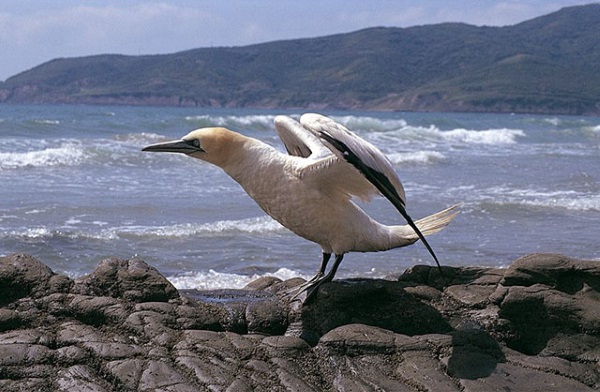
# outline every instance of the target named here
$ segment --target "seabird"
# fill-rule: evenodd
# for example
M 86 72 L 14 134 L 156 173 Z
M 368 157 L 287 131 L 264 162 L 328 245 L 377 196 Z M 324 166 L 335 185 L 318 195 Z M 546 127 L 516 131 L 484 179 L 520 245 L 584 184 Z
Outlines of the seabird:
M 448 225 L 457 214 L 457 205 L 413 222 L 406 210 L 404 189 L 388 158 L 376 147 L 332 119 L 318 114 L 309 113 L 301 116 L 300 122 L 286 116 L 276 116 L 275 128 L 287 151 L 287 155 L 261 141 L 221 127 L 203 128 L 192 131 L 179 140 L 149 145 L 141 151 L 182 153 L 218 166 L 234 179 L 267 214 L 294 233 L 321 246 L 322 260 L 317 274 L 296 291 L 296 296 L 306 292 L 304 302 L 308 301 L 322 284 L 332 280 L 345 254 L 349 252 L 372 252 L 407 246 L 421 239 L 442 273 L 438 259 L 425 237 L 441 230 Z M 388 199 L 406 220 L 407 225 L 384 225 L 373 219 L 351 200 L 353 196 L 366 201 L 379 194 Z M 336 256 L 333 266 L 325 272 L 332 253 Z

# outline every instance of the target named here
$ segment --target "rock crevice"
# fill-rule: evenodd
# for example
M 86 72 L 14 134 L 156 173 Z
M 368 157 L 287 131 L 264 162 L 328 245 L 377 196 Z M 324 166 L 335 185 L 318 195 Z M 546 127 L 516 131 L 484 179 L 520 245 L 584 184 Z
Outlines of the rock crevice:
M 376 391 L 479 391 L 483 390 L 526 391 L 590 391 L 600 389 L 600 263 L 551 254 L 532 254 L 517 260 L 507 269 L 444 267 L 448 283 L 444 284 L 435 268 L 415 266 L 395 280 L 361 279 L 335 281 L 321 287 L 314 301 L 303 306 L 291 301 L 285 292 L 299 281 L 261 278 L 242 290 L 178 291 L 156 270 L 140 259 L 123 260 L 112 258 L 102 261 L 91 274 L 75 280 L 57 274 L 30 255 L 16 254 L 0 258 L 0 391 L 215 391 Z

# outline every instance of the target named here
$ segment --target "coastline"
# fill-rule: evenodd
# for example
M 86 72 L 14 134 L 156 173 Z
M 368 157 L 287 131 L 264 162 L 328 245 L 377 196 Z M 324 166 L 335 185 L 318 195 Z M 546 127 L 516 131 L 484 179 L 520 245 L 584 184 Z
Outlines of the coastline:
M 443 267 L 450 282 L 444 286 L 435 268 L 415 265 L 397 280 L 361 279 L 335 281 L 321 288 L 314 302 L 302 306 L 287 299 L 284 291 L 302 282 L 298 279 L 260 278 L 241 290 L 177 291 L 160 273 L 141 259 L 105 259 L 90 274 L 75 280 L 56 274 L 40 261 L 22 253 L 0 258 L 0 389 L 5 390 L 94 390 L 98 391 L 161 390 L 365 390 L 381 388 L 391 390 L 522 390 L 593 390 L 599 387 L 600 333 L 600 263 L 553 254 L 533 254 L 518 259 L 507 269 L 459 267 Z

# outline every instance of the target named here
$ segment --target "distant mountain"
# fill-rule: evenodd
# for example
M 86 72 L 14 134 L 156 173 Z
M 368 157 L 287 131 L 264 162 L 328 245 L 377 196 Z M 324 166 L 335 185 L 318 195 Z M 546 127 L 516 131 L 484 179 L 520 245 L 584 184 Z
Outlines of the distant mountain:
M 316 38 L 279 41 L 242 47 L 201 48 L 167 55 L 141 56 L 103 55 L 53 60 L 17 75 L 0 84 L 0 103 L 70 103 L 272 108 L 276 107 L 314 109 L 333 108 L 346 109 L 549 113 L 600 115 L 600 3 L 569 8 L 512 26 L 502 27 L 477 27 L 465 24 L 451 23 L 404 28 L 372 28 L 351 33 Z

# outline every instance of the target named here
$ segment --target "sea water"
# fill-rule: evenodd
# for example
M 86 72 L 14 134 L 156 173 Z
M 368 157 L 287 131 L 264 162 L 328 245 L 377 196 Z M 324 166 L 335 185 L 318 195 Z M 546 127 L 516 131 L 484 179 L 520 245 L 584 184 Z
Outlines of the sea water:
M 284 150 L 274 131 L 273 120 L 278 113 L 298 117 L 301 111 L 223 109 L 86 106 L 0 105 L 0 256 L 22 251 L 33 255 L 57 272 L 77 277 L 91 272 L 99 261 L 112 256 L 123 258 L 139 257 L 160 270 L 179 288 L 242 287 L 251 280 L 268 274 L 283 278 L 312 276 L 321 261 L 320 246 L 296 236 L 265 215 L 233 180 L 218 168 L 183 155 L 140 152 L 145 145 L 179 138 L 192 129 L 214 125 L 224 126 Z M 380 148 L 390 158 L 406 189 L 408 212 L 415 220 L 459 202 L 463 211 L 449 227 L 428 239 L 443 265 L 505 267 L 519 257 L 532 252 L 554 252 L 585 259 L 600 259 L 600 118 L 494 114 L 342 112 L 324 112 Z M 420 242 L 410 247 L 375 253 L 354 253 L 346 255 L 337 277 L 384 277 L 398 274 L 414 264 L 435 264 Z M 360 206 L 385 224 L 404 224 L 402 217 L 384 198 Z

